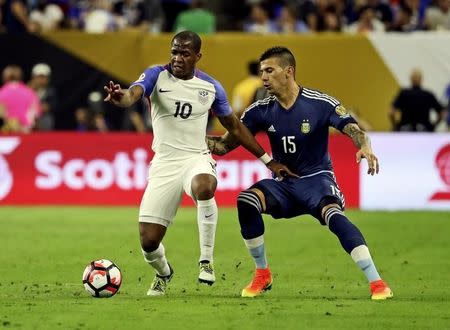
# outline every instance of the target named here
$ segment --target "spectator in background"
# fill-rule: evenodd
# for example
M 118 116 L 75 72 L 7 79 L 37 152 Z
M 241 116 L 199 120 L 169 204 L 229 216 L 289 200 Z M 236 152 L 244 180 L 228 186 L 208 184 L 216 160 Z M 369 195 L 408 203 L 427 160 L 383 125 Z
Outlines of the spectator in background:
M 262 81 L 259 76 L 259 61 L 250 61 L 247 68 L 248 70 L 248 76 L 238 83 L 234 88 L 232 92 L 232 107 L 237 117 L 240 118 L 245 109 L 254 102 L 256 91 L 259 87 L 262 87 Z
M 134 0 L 120 0 L 114 3 L 113 12 L 115 14 L 118 25 L 120 28 L 133 27 L 141 27 L 148 31 L 149 24 L 145 16 L 145 9 L 144 5 L 142 1 Z
M 248 6 L 243 6 L 241 2 L 237 1 L 226 1 L 222 1 L 220 11 L 220 15 L 222 15 L 222 24 L 224 29 L 230 31 L 230 30 L 235 31 L 243 31 L 244 22 L 248 14 Z
M 173 31 L 175 21 L 179 14 L 180 13 L 189 9 L 192 1 L 190 0 L 161 0 L 161 5 L 164 13 L 165 19 L 165 26 L 164 31 L 169 32 Z
M 433 132 L 437 122 L 431 122 L 431 111 L 434 110 L 440 114 L 440 119 L 445 120 L 445 116 L 446 114 L 442 106 L 437 100 L 433 93 L 422 88 L 422 72 L 418 69 L 414 69 L 411 74 L 410 78 L 411 82 L 411 88 L 402 88 L 394 100 L 389 115 L 394 130 L 399 131 L 424 131 Z
M 317 0 L 313 2 L 306 1 L 300 7 L 300 11 L 307 11 L 307 13 L 303 13 L 301 16 L 306 18 L 308 27 L 310 31 L 321 32 L 325 31 L 336 32 L 341 31 L 341 13 L 343 10 L 343 6 L 340 2 L 336 1 L 335 2 L 327 0 Z
M 89 110 L 84 107 L 80 107 L 75 110 L 75 124 L 76 122 L 75 130 L 78 132 L 86 132 L 90 130 L 91 128 Z
M 381 32 L 385 31 L 385 27 L 383 23 L 377 18 L 375 14 L 375 10 L 369 5 L 364 5 L 360 10 L 358 21 L 357 21 L 346 27 L 345 31 L 354 34 L 358 33 L 375 32 Z
M 319 4 L 324 1 L 302 0 L 299 4 L 297 8 L 298 15 L 300 19 L 301 20 L 305 22 L 307 26 L 310 31 L 317 31 L 318 29 L 318 4 Z
M 84 31 L 91 33 L 103 33 L 109 31 L 115 31 L 118 27 L 114 16 L 112 12 L 112 3 L 108 0 L 93 0 L 92 7 L 90 7 L 88 11 L 84 17 Z
M 75 1 L 76 0 L 72 1 L 70 6 L 68 10 L 68 24 L 69 28 L 78 29 L 84 29 L 84 21 L 86 16 L 90 9 L 90 4 L 88 0 L 83 0 Z
M 189 30 L 196 33 L 203 34 L 210 34 L 216 32 L 216 19 L 214 14 L 204 8 L 205 4 L 203 0 L 193 0 L 191 4 L 191 9 L 181 12 L 177 17 L 174 24 L 174 32 L 179 33 L 179 32 Z
M 75 130 L 82 133 L 90 131 L 95 132 L 95 131 L 105 133 L 109 131 L 103 112 L 96 112 L 91 109 L 84 107 L 78 107 L 75 112 L 75 124 L 76 122 Z
M 430 7 L 426 9 L 425 14 L 425 23 L 429 30 L 450 30 L 450 0 L 436 0 L 436 5 Z
M 409 32 L 414 31 L 416 27 L 412 22 L 412 11 L 409 7 L 402 5 L 400 5 L 398 9 L 396 17 L 393 23 L 389 26 L 389 31 L 396 32 Z
M 40 101 L 40 105 L 42 113 L 37 120 L 36 125 L 36 130 L 47 131 L 53 130 L 55 126 L 55 114 L 58 110 L 57 95 L 55 88 L 50 86 L 51 72 L 50 66 L 44 63 L 39 63 L 34 66 L 31 73 L 31 79 L 27 85 L 34 90 L 38 96 Z
M 270 33 L 277 33 L 277 27 L 275 23 L 269 18 L 269 13 L 267 9 L 261 4 L 252 4 L 250 11 L 250 15 L 248 21 L 244 25 L 244 30 L 245 32 L 265 34 Z
M 300 33 L 307 32 L 308 28 L 306 24 L 297 17 L 296 7 L 292 6 L 282 6 L 280 12 L 276 22 L 277 31 L 281 33 Z
M 41 113 L 38 95 L 30 88 L 24 84 L 22 80 L 23 74 L 21 68 L 15 65 L 9 65 L 3 70 L 2 77 L 4 84 L 0 89 L 0 107 L 3 109 L 4 115 L 8 125 L 13 132 L 29 133 L 35 124 L 35 120 Z
M 17 33 L 32 32 L 36 32 L 37 27 L 30 19 L 27 5 L 26 0 L 4 0 L 5 2 L 3 7 L 5 11 L 2 13 L 5 26 L 8 33 Z
M 145 17 L 149 24 L 149 32 L 156 34 L 161 32 L 163 28 L 164 20 L 164 15 L 160 0 L 144 0 L 143 2 L 145 13 Z
M 424 18 L 420 6 L 421 0 L 400 0 L 400 1 L 399 5 L 402 6 L 406 7 L 410 9 L 412 14 L 411 19 L 411 25 L 413 29 L 414 30 L 418 30 L 423 29 L 424 24 L 423 20 Z
M 328 5 L 324 10 L 319 18 L 318 31 L 325 32 L 323 31 L 332 32 L 340 32 L 342 29 L 341 20 L 340 16 L 336 7 L 332 5 Z
M 40 31 L 47 31 L 56 29 L 60 27 L 64 19 L 64 13 L 58 5 L 41 1 L 36 9 L 32 10 L 30 14 L 30 21 L 36 25 L 36 29 Z
M 367 0 L 367 5 L 370 6 L 373 10 L 376 17 L 384 24 L 385 28 L 385 30 L 388 30 L 391 26 L 393 22 L 394 18 L 393 12 L 391 8 L 388 3 L 383 2 L 380 0 Z

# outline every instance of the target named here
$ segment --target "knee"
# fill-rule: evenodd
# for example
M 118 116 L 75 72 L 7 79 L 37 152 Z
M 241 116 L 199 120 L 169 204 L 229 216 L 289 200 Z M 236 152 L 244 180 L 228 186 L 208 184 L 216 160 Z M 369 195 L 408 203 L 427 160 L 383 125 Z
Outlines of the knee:
M 151 252 L 157 249 L 160 243 L 160 240 L 146 233 L 141 233 L 140 236 L 141 245 L 142 249 L 146 252 Z
M 207 200 L 213 198 L 216 188 L 217 182 L 215 178 L 209 175 L 198 175 L 192 180 L 191 187 L 192 192 L 193 196 L 196 200 Z
M 260 190 L 252 189 L 242 191 L 238 196 L 237 201 L 237 206 L 238 212 L 242 211 L 247 208 L 250 207 L 257 210 L 259 213 L 263 213 L 265 210 L 265 200 L 264 195 Z
M 194 192 L 195 198 L 198 200 L 206 200 L 210 199 L 214 197 L 215 189 L 216 188 L 211 185 L 204 184 L 197 187 L 197 188 Z
M 250 239 L 261 236 L 264 232 L 264 225 L 261 213 L 262 213 L 262 209 L 261 202 L 258 197 L 257 193 L 247 190 L 241 192 L 238 197 L 237 202 L 238 214 L 238 218 L 240 225 L 241 229 L 241 233 L 244 239 Z
M 239 193 L 237 200 L 237 208 L 239 213 L 244 212 L 248 209 L 257 210 L 260 214 L 263 210 L 261 201 L 259 197 L 254 191 L 249 190 L 245 190 Z
M 331 198 L 326 198 L 322 199 L 320 203 L 319 203 L 320 219 L 319 219 L 323 225 L 329 225 L 329 219 L 332 215 L 336 213 L 343 214 L 343 209 L 340 204 L 336 202 L 333 197 Z

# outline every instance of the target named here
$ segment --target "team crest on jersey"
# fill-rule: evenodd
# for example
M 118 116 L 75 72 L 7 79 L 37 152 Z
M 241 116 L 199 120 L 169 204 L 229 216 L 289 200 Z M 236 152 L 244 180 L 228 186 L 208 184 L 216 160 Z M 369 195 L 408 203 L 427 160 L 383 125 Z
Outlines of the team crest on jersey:
M 209 95 L 208 91 L 204 90 L 200 90 L 198 95 L 198 99 L 201 104 L 204 105 L 208 103 L 208 95 Z
M 303 120 L 303 121 L 301 125 L 301 132 L 304 134 L 308 134 L 310 132 L 311 128 L 310 124 L 308 119 L 307 119 Z
M 338 105 L 335 109 L 335 111 L 341 118 L 345 118 L 350 116 L 348 112 L 344 106 L 340 105 Z

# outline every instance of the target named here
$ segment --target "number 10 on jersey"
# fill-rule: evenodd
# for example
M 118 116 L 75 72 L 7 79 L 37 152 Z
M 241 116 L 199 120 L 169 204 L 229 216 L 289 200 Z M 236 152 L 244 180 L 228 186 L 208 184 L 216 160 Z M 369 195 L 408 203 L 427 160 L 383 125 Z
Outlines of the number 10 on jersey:
M 181 103 L 180 101 L 176 101 L 178 102 L 175 102 L 176 106 L 174 117 L 181 117 L 182 119 L 186 119 L 191 115 L 192 111 L 192 105 L 189 103 Z

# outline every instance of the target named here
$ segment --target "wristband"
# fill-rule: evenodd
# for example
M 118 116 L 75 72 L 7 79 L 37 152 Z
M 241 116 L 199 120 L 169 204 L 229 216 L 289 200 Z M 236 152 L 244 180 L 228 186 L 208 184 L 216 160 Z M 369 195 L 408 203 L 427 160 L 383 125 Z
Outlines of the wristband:
M 263 162 L 266 166 L 271 160 L 272 162 L 272 158 L 266 153 L 264 153 L 260 158 L 259 156 L 259 160 Z

